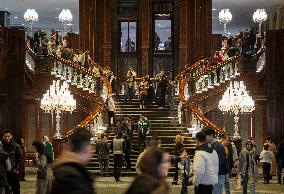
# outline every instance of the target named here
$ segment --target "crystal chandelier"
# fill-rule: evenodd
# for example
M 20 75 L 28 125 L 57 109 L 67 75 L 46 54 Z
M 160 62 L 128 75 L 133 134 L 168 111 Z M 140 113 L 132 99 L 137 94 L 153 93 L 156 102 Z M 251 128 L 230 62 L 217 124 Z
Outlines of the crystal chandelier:
M 230 9 L 222 9 L 219 13 L 219 17 L 218 17 L 220 22 L 223 23 L 224 23 L 224 33 L 226 36 L 226 32 L 227 28 L 226 28 L 228 23 L 232 20 L 232 15 L 230 11 L 228 10 Z
M 71 11 L 68 9 L 63 9 L 59 15 L 59 21 L 63 23 L 64 27 L 64 31 L 66 34 L 67 30 L 67 27 L 70 22 L 72 22 L 73 17 Z
M 37 22 L 38 20 L 38 13 L 34 10 L 36 9 L 27 9 L 25 13 L 24 14 L 24 20 L 29 23 L 31 35 L 32 35 L 32 27 L 33 23 Z
M 53 82 L 48 91 L 44 94 L 42 99 L 41 100 L 41 105 L 40 107 L 47 113 L 51 113 L 51 115 L 54 111 L 56 114 L 56 133 L 54 137 L 57 138 L 62 138 L 61 134 L 60 133 L 60 113 L 64 111 L 70 112 L 72 115 L 72 111 L 77 108 L 76 107 L 76 102 L 70 92 L 68 88 L 69 88 L 68 83 L 64 81 L 62 85 L 60 87 L 60 80 L 54 81 L 53 79 Z
M 266 9 L 258 9 L 254 12 L 253 17 L 253 21 L 257 23 L 259 23 L 259 34 L 261 34 L 261 24 L 265 21 L 267 20 L 267 14 L 265 10 Z
M 226 90 L 223 95 L 221 101 L 220 99 L 218 107 L 221 111 L 225 112 L 232 113 L 235 115 L 234 120 L 235 124 L 234 129 L 235 130 L 234 135 L 235 139 L 240 137 L 238 132 L 239 130 L 238 129 L 239 113 L 247 113 L 251 112 L 255 109 L 254 102 L 251 96 L 249 96 L 243 81 L 237 82 L 236 80 L 235 82 L 231 82 L 229 87 Z

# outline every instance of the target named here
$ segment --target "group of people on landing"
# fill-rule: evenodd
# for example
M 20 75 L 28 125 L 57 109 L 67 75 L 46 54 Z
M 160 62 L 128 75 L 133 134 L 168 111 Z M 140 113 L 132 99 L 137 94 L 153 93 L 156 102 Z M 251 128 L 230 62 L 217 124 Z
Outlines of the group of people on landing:
M 173 85 L 175 84 L 166 77 L 164 70 L 162 70 L 158 73 L 154 79 L 150 79 L 148 75 L 144 77 L 143 76 L 141 80 L 138 84 L 136 79 L 137 75 L 133 68 L 131 67 L 128 71 L 126 76 L 126 80 L 124 86 L 124 100 L 125 102 L 129 100 L 131 102 L 136 92 L 136 90 L 138 90 L 140 98 L 140 108 L 144 110 L 146 103 L 151 103 L 155 100 L 156 100 L 160 108 L 164 108 L 166 104 L 166 97 L 167 93 L 170 96 L 174 94 L 174 92 Z M 153 83 L 156 82 L 156 85 Z

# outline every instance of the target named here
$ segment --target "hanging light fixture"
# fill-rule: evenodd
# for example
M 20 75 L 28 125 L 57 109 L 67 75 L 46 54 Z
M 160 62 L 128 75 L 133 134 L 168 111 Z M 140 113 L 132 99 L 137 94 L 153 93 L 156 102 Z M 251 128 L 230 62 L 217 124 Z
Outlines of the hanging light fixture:
M 64 81 L 62 85 L 60 85 L 60 80 L 56 80 L 58 81 L 53 81 L 53 83 L 50 87 L 50 89 L 44 94 L 42 99 L 41 100 L 41 105 L 40 107 L 47 113 L 51 113 L 51 115 L 54 111 L 56 114 L 56 133 L 54 137 L 57 138 L 62 138 L 61 134 L 60 133 L 60 114 L 64 111 L 72 113 L 73 110 L 76 109 L 76 102 L 70 92 L 68 84 Z
M 232 15 L 230 11 L 228 10 L 230 9 L 222 9 L 219 13 L 219 17 L 218 17 L 220 22 L 223 23 L 224 23 L 224 33 L 226 36 L 227 25 L 232 19 Z
M 230 85 L 226 90 L 223 95 L 221 100 L 219 102 L 218 108 L 222 111 L 224 112 L 231 113 L 235 115 L 234 120 L 235 124 L 234 129 L 234 135 L 235 139 L 240 137 L 238 132 L 239 130 L 238 128 L 239 114 L 252 112 L 255 109 L 254 102 L 251 96 L 249 96 L 243 81 L 239 82 L 235 81 L 230 83 Z
M 253 17 L 253 21 L 259 24 L 259 34 L 261 34 L 261 26 L 263 22 L 267 20 L 267 14 L 265 10 L 266 9 L 258 9 L 254 12 Z
M 28 22 L 30 28 L 30 32 L 32 36 L 32 25 L 36 22 L 38 21 L 38 13 L 34 10 L 36 9 L 27 9 L 25 13 L 24 14 L 24 19 L 27 23 Z
M 72 22 L 73 18 L 71 11 L 68 9 L 62 9 L 61 14 L 60 12 L 58 19 L 59 17 L 59 21 L 63 23 L 64 27 L 64 32 L 66 35 L 67 29 L 68 24 Z

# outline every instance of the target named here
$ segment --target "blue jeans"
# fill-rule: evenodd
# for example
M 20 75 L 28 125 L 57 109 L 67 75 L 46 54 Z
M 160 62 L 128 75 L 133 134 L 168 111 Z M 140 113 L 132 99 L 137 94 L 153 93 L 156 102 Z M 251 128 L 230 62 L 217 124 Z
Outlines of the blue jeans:
M 225 176 L 227 175 L 218 175 L 218 183 L 215 185 L 212 193 L 215 194 L 221 194 L 223 193 L 223 189 L 225 181 Z
M 247 189 L 249 178 L 250 178 L 247 173 L 242 177 L 243 179 L 243 194 L 247 194 Z M 250 188 L 250 194 L 255 194 L 255 185 L 254 180 L 252 183 L 251 180 L 249 184 Z
M 188 187 L 187 189 L 188 186 L 189 176 L 184 176 L 182 180 L 182 185 L 181 194 L 188 194 Z
M 229 173 L 225 175 L 225 179 L 224 186 L 225 192 L 226 194 L 230 194 L 230 182 L 229 177 L 230 179 L 230 173 Z

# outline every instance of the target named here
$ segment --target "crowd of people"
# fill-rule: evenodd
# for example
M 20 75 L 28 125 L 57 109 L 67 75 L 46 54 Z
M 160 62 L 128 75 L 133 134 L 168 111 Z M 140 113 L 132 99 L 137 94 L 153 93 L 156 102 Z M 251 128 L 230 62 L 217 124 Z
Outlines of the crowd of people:
M 133 68 L 131 66 L 127 73 L 125 82 L 124 83 L 124 102 L 128 102 L 126 101 L 132 102 L 132 100 L 137 91 L 138 91 L 140 99 L 140 109 L 144 109 L 147 103 L 148 104 L 153 103 L 155 100 L 158 104 L 160 109 L 163 109 L 167 105 L 171 106 L 173 103 L 173 98 L 175 94 L 175 82 L 168 79 L 163 69 L 154 77 L 156 78 L 151 78 L 147 75 L 143 77 L 139 80 L 137 79 L 137 75 Z
M 173 152 L 175 157 L 172 160 L 169 154 L 161 146 L 161 141 L 157 138 L 152 139 L 147 142 L 147 145 L 141 144 L 140 154 L 136 162 L 136 170 L 138 174 L 125 193 L 128 194 L 166 194 L 170 192 L 166 179 L 170 167 L 172 162 L 177 170 L 175 172 L 173 184 L 179 184 L 178 177 L 181 179 L 181 194 L 188 194 L 188 185 L 192 184 L 194 187 L 194 193 L 199 194 L 222 194 L 224 189 L 227 194 L 231 191 L 229 178 L 234 177 L 237 173 L 236 185 L 242 182 L 243 193 L 247 193 L 248 186 L 251 193 L 256 193 L 256 184 L 259 178 L 258 171 L 259 162 L 262 164 L 264 184 L 268 184 L 275 172 L 277 163 L 277 171 L 278 183 L 283 184 L 281 175 L 284 162 L 284 140 L 280 142 L 277 148 L 270 137 L 268 137 L 261 152 L 253 141 L 249 140 L 246 142 L 244 147 L 239 154 L 228 134 L 222 134 L 218 141 L 214 129 L 206 127 L 196 134 L 196 140 L 197 146 L 192 161 L 189 155 L 183 144 L 184 140 L 184 136 L 180 133 L 176 135 L 176 146 Z M 67 151 L 63 152 L 61 156 L 53 163 L 53 154 L 52 145 L 45 135 L 42 142 L 36 141 L 32 143 L 34 151 L 34 156 L 33 160 L 37 170 L 36 193 L 40 194 L 71 193 L 91 194 L 95 192 L 93 177 L 86 168 L 93 156 L 94 147 L 91 143 L 91 136 L 90 131 L 84 128 L 77 128 L 70 138 Z M 131 170 L 130 156 L 127 152 L 131 153 L 131 130 L 129 125 L 129 121 L 126 117 L 116 136 L 109 145 L 107 134 L 102 134 L 95 147 L 99 161 L 101 176 L 109 176 L 109 172 L 108 168 L 109 164 L 110 153 L 112 153 L 114 162 L 114 170 L 113 175 L 116 182 L 120 182 L 121 173 L 123 162 L 126 161 L 126 169 Z M 9 193 L 20 193 L 20 168 L 24 161 L 24 154 L 20 145 L 15 142 L 11 131 L 5 130 L 0 143 L 0 194 Z M 149 128 L 144 115 L 141 115 L 138 131 L 147 135 Z M 142 123 L 145 123 L 146 129 L 144 129 Z

